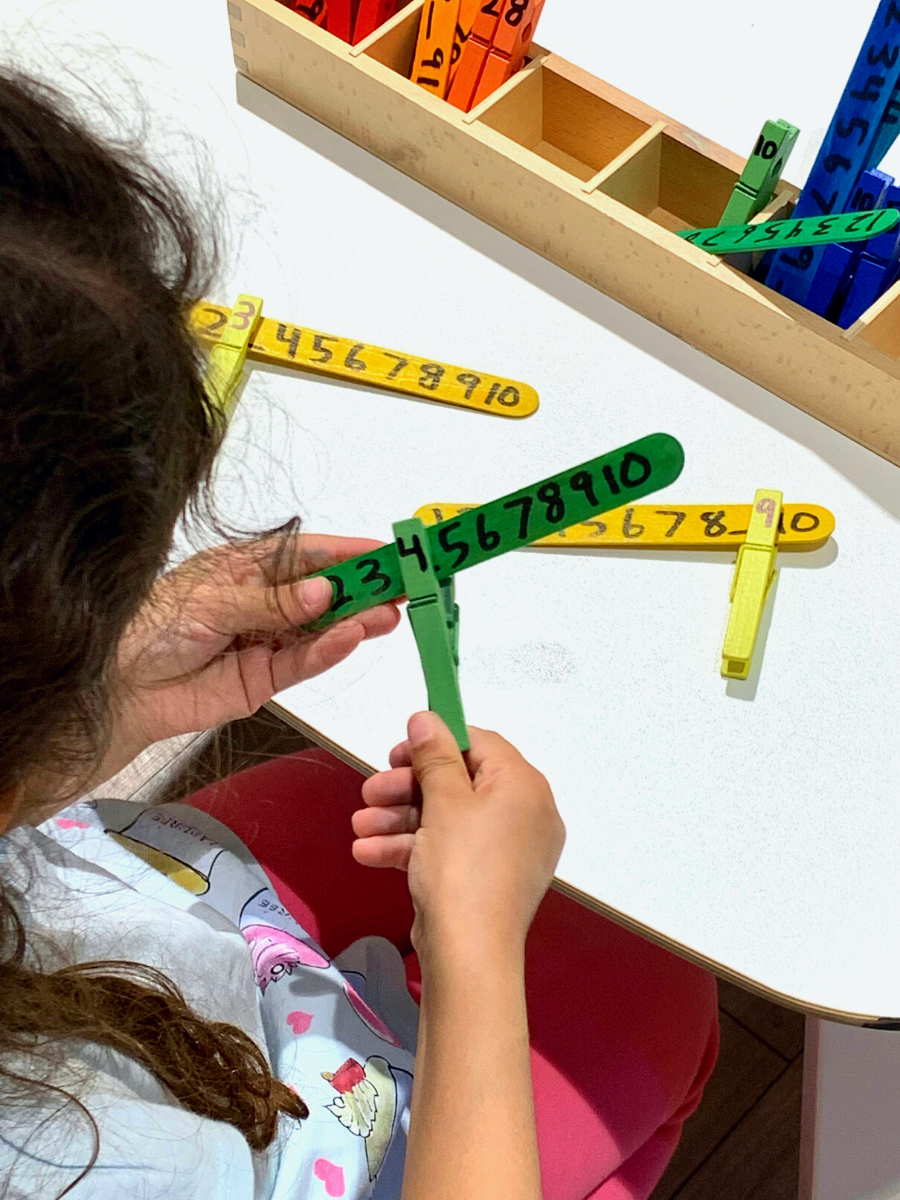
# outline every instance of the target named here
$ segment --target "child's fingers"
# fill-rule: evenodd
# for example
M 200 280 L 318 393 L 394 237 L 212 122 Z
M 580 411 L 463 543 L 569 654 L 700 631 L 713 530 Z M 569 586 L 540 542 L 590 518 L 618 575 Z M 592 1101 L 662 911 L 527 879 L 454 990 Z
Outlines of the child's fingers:
M 377 868 L 391 868 L 407 870 L 415 839 L 414 834 L 402 834 L 398 835 L 378 836 L 358 839 L 353 843 L 352 852 L 355 860 L 362 865 Z
M 421 819 L 421 811 L 418 806 L 407 804 L 399 804 L 393 806 L 375 807 L 359 810 L 353 814 L 351 821 L 353 830 L 357 837 L 362 838 L 384 835 L 394 835 L 417 832 Z
M 392 767 L 405 767 L 411 765 L 410 747 L 408 740 L 400 743 L 391 750 L 389 757 L 389 762 Z
M 379 773 L 365 780 L 361 789 L 362 798 L 367 805 L 374 806 L 408 804 L 417 799 L 419 795 L 414 775 L 410 767 L 402 767 Z

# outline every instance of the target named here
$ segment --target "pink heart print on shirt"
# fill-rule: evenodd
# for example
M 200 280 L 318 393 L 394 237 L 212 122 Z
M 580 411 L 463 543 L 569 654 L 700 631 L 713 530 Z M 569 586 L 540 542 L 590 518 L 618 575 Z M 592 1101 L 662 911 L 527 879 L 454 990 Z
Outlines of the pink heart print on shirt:
M 78 820 L 69 818 L 59 817 L 55 819 L 56 826 L 61 829 L 66 830 L 75 828 L 80 829 L 87 829 L 91 827 L 88 822 Z
M 301 1035 L 308 1031 L 311 1025 L 313 1018 L 311 1014 L 298 1010 L 287 1014 L 287 1022 L 295 1035 Z
M 320 1158 L 314 1163 L 314 1175 L 324 1183 L 326 1192 L 329 1197 L 342 1197 L 345 1191 L 343 1168 L 332 1163 L 326 1159 Z

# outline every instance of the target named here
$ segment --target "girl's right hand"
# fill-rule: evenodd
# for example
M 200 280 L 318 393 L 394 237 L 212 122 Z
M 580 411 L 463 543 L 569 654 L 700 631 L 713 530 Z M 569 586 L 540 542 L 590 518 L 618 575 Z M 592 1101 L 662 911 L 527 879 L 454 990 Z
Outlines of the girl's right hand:
M 564 843 L 565 830 L 546 779 L 498 734 L 470 727 L 471 748 L 464 759 L 447 727 L 433 712 L 421 712 L 409 719 L 408 739 L 390 753 L 391 769 L 367 778 L 361 791 L 366 807 L 353 815 L 354 857 L 363 865 L 407 869 L 416 915 L 412 938 L 424 966 L 455 946 L 477 954 L 522 954 L 526 933 L 552 877 Z

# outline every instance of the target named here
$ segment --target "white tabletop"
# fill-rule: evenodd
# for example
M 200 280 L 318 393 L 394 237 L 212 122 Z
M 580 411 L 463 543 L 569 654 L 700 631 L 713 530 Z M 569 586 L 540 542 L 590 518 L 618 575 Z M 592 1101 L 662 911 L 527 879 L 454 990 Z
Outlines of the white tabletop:
M 151 110 L 148 142 L 179 169 L 188 169 L 186 129 L 203 135 L 217 179 L 208 183 L 233 231 L 216 300 L 247 291 L 263 296 L 268 315 L 530 381 L 543 400 L 534 418 L 512 422 L 261 367 L 252 370 L 229 439 L 219 487 L 224 514 L 251 529 L 300 513 L 309 529 L 391 538 L 391 524 L 430 500 L 481 502 L 656 430 L 672 432 L 686 447 L 685 472 L 659 504 L 749 502 L 758 487 L 779 487 L 787 500 L 823 504 L 837 515 L 836 536 L 824 550 L 786 555 L 749 681 L 728 683 L 718 674 L 733 555 L 522 551 L 459 576 L 462 690 L 468 721 L 503 731 L 551 778 L 570 835 L 558 871 L 561 882 L 715 964 L 810 1006 L 853 1014 L 900 1016 L 900 733 L 900 470 L 664 333 L 242 79 L 236 89 L 224 4 L 157 0 L 151 6 L 72 0 L 41 8 L 12 44 L 17 54 L 58 74 L 61 61 L 111 89 L 123 111 L 134 105 L 99 34 L 130 49 L 122 63 L 140 82 Z M 705 0 L 676 6 L 657 0 L 639 6 L 547 0 L 539 42 L 737 151 L 747 153 L 764 119 L 784 116 L 804 129 L 787 177 L 802 183 L 875 6 L 842 8 L 841 23 L 811 20 L 822 7 L 807 0 L 769 10 Z M 407 622 L 391 638 L 363 647 L 344 667 L 278 697 L 290 712 L 370 765 L 380 768 L 426 691 Z M 2 0 L 5 28 L 20 29 L 20 5 Z

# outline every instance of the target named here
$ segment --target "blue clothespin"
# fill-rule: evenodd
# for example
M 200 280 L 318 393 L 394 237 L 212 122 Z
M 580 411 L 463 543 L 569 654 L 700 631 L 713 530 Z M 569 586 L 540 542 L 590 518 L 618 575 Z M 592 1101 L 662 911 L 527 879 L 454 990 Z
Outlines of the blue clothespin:
M 806 308 L 833 321 L 837 320 L 851 287 L 864 247 L 871 243 L 858 243 L 854 245 L 841 244 L 828 247 L 823 254 L 822 262 L 814 278 L 806 300 Z M 894 183 L 894 177 L 876 169 L 863 172 L 846 211 L 862 211 L 875 210 L 883 207 L 890 188 Z
M 896 230 L 872 239 L 864 245 L 846 300 L 837 319 L 840 328 L 850 328 L 863 314 L 896 279 L 900 265 L 900 230 Z M 884 207 L 900 209 L 900 187 L 890 187 Z

